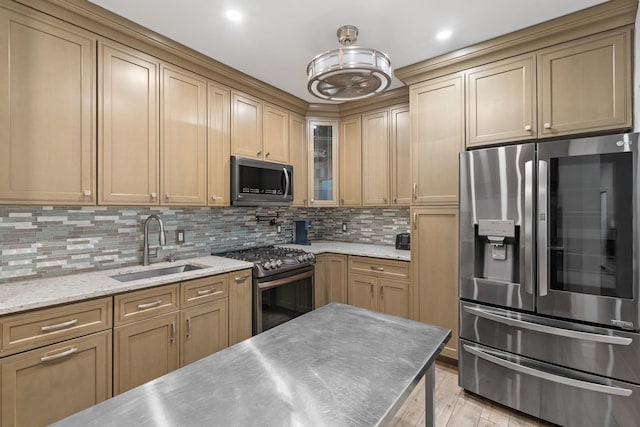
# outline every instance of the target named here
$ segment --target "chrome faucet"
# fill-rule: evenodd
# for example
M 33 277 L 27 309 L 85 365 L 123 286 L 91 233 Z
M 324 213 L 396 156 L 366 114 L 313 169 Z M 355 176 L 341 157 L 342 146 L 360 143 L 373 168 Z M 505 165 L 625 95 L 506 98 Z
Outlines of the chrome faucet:
M 164 225 L 162 221 L 158 215 L 153 214 L 146 218 L 144 225 L 144 233 L 143 256 L 143 265 L 148 266 L 149 264 L 149 249 L 148 230 L 148 226 L 151 219 L 155 219 L 158 223 L 160 228 L 159 233 L 159 245 L 164 246 L 166 242 L 165 241 Z M 157 251 L 155 255 L 157 257 Z

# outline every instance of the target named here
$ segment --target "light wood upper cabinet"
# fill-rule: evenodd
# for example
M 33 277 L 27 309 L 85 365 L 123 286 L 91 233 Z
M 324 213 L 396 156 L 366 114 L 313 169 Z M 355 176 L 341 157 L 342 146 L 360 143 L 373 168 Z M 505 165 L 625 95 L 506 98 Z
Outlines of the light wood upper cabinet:
M 232 91 L 231 133 L 231 154 L 240 156 L 261 159 L 262 157 L 262 148 L 263 128 L 262 121 L 263 117 L 261 101 L 248 95 L 236 91 Z
M 208 206 L 229 206 L 230 200 L 230 90 L 223 86 L 209 82 L 207 86 L 207 92 L 208 132 L 207 136 L 208 176 Z
M 98 46 L 99 57 L 98 90 L 98 113 L 99 117 L 98 138 L 98 165 L 99 205 L 159 205 L 159 137 L 158 130 L 159 108 L 159 62 L 153 58 L 134 50 L 112 42 L 100 42 Z
M 339 179 L 338 172 L 339 164 L 338 160 L 339 126 L 337 120 L 312 119 L 308 121 L 308 147 L 307 151 L 308 159 L 308 194 L 309 206 L 337 206 L 339 200 L 338 193 L 339 187 L 338 183 Z
M 289 112 L 274 105 L 264 103 L 263 108 L 263 159 L 265 160 L 283 163 L 289 163 Z
M 389 174 L 390 164 L 389 157 L 390 153 L 389 142 L 389 110 L 383 110 L 367 113 L 362 115 L 362 205 L 367 206 L 389 205 Z
M 436 207 L 434 208 L 412 208 L 412 227 L 411 258 L 412 278 L 416 284 L 413 311 L 415 320 L 448 328 L 452 330 L 452 336 L 441 354 L 445 356 L 457 359 L 458 330 L 458 207 Z
M 92 205 L 96 203 L 96 40 L 90 33 L 36 13 L 29 17 L 0 8 L 0 203 Z
M 206 100 L 207 81 L 196 74 L 184 70 L 163 66 L 162 70 L 160 135 L 161 161 L 162 172 L 161 179 L 162 205 L 202 205 L 207 205 L 206 178 L 207 161 L 206 156 L 207 119 L 206 112 Z
M 112 330 L 104 331 L 40 348 L 0 359 L 0 377 L 2 381 L 0 389 L 0 422 L 3 427 L 41 427 L 52 423 L 110 398 L 112 393 Z
M 458 153 L 464 150 L 464 99 L 463 76 L 460 72 L 451 76 L 432 80 L 411 86 L 410 91 L 411 127 L 411 146 L 413 193 L 412 204 L 449 204 L 458 202 Z
M 411 191 L 412 187 L 411 174 L 410 149 L 410 113 L 408 104 L 390 109 L 390 201 L 391 205 L 395 205 L 408 206 L 411 201 Z
M 290 162 L 293 167 L 293 201 L 292 206 L 307 206 L 307 175 L 306 128 L 305 118 L 293 113 L 289 113 L 289 136 Z
M 539 133 L 540 137 L 555 136 L 611 129 L 631 128 L 632 118 L 632 86 L 631 55 L 632 34 L 630 28 L 601 34 L 569 42 L 540 51 L 537 56 L 538 75 L 539 81 L 538 85 Z
M 505 142 L 530 139 L 537 137 L 536 108 L 535 59 L 533 55 L 525 55 L 488 64 L 469 70 L 465 73 L 466 77 L 466 107 L 467 111 L 466 144 L 469 147 L 497 142 Z
M 362 201 L 361 174 L 361 147 L 362 141 L 361 126 L 362 120 L 360 115 L 356 115 L 340 120 L 339 162 L 340 168 L 340 206 L 360 206 Z

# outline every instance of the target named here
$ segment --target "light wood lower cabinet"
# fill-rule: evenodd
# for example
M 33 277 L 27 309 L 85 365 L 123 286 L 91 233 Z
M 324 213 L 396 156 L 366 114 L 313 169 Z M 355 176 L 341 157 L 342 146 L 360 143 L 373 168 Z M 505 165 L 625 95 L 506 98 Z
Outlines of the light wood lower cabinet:
M 314 290 L 315 308 L 320 308 L 328 303 L 328 294 L 326 276 L 327 278 L 326 269 L 326 262 L 327 254 L 320 254 L 316 256 L 316 262 L 314 268 Z
M 181 311 L 181 325 L 182 333 L 180 365 L 184 366 L 216 352 L 228 346 L 228 298 L 217 301 L 198 305 Z
M 366 257 L 349 256 L 348 285 L 348 304 L 410 319 L 410 298 L 411 284 L 409 263 L 405 261 L 385 260 Z
M 0 370 L 1 386 L 0 402 L 1 426 L 6 427 L 42 427 L 107 399 L 111 397 L 112 347 L 112 331 L 107 330 L 29 351 L 0 359 Z
M 229 273 L 229 345 L 231 346 L 252 336 L 252 271 L 249 269 Z
M 314 271 L 315 303 L 315 309 L 332 302 L 347 303 L 347 255 L 333 254 L 320 254 L 316 256 L 316 262 Z
M 179 356 L 179 336 L 178 331 L 179 313 L 176 311 L 172 313 L 114 328 L 114 395 L 122 393 L 132 388 L 168 373 L 178 368 Z
M 412 220 L 412 239 L 411 257 L 412 277 L 416 284 L 416 295 L 414 299 L 414 318 L 419 321 L 452 329 L 452 336 L 442 352 L 442 355 L 455 359 L 458 357 L 458 206 L 449 207 L 419 208 L 411 208 Z

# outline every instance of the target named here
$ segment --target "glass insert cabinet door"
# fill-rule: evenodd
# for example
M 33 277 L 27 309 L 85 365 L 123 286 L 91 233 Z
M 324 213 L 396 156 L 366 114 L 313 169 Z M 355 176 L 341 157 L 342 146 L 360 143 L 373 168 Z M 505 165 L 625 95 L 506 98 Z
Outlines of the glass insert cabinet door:
M 338 120 L 309 120 L 309 121 L 309 129 L 308 133 L 309 137 L 309 157 L 308 161 L 309 169 L 309 198 L 311 206 L 336 206 L 338 198 L 338 165 L 337 161 L 338 147 Z

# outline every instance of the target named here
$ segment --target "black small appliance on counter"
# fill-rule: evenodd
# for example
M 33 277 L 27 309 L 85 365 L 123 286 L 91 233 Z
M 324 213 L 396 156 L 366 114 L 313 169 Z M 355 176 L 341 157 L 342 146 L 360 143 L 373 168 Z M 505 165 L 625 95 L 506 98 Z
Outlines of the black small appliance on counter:
M 410 233 L 400 233 L 396 235 L 395 249 L 405 250 L 410 250 Z

